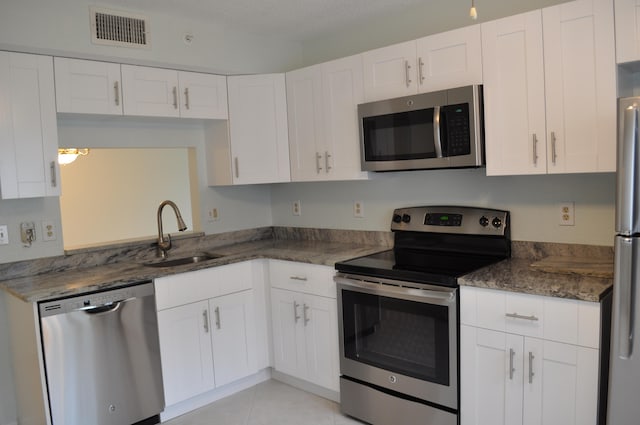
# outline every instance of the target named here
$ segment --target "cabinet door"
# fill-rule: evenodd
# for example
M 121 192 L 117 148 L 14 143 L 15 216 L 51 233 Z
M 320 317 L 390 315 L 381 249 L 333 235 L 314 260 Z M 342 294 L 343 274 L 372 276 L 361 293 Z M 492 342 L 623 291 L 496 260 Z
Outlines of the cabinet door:
M 229 115 L 231 153 L 234 184 L 269 183 L 290 181 L 290 176 L 285 79 L 284 74 L 268 74 L 264 75 L 238 76 L 228 77 Z
M 324 134 L 324 149 L 319 152 L 324 162 L 325 180 L 340 180 L 363 179 L 367 178 L 367 173 L 361 171 L 359 121 L 358 123 L 357 105 L 364 102 L 363 70 L 362 55 L 356 55 L 322 64 L 322 74 Z
M 216 298 L 209 300 L 209 310 L 211 315 L 212 335 L 212 347 L 214 363 L 215 382 L 218 387 L 250 375 L 257 372 L 255 358 L 256 348 L 255 321 L 253 299 L 253 291 L 249 290 Z
M 545 81 L 546 85 L 547 161 L 548 173 L 615 171 L 616 135 L 616 103 L 615 50 L 613 23 L 613 12 L 610 0 L 579 0 L 543 9 Z
M 121 65 L 123 100 L 123 110 L 125 115 L 149 116 L 176 117 L 180 116 L 178 85 L 178 72 L 173 70 L 129 65 Z
M 622 63 L 636 61 L 640 60 L 640 0 L 614 0 L 615 14 L 615 31 L 616 53 L 616 59 L 617 63 Z
M 335 391 L 339 391 L 339 359 L 337 313 L 336 299 L 308 295 L 303 298 L 302 317 L 305 333 L 306 355 L 307 379 L 316 384 Z
M 57 163 L 57 151 L 58 147 L 53 66 L 53 58 L 46 56 L 4 52 L 0 52 L 0 196 L 4 199 L 56 196 L 60 194 L 59 183 L 59 171 Z
M 598 379 L 598 350 L 532 338 L 525 338 L 525 350 L 524 409 L 523 413 L 525 425 L 595 425 L 597 421 Z
M 539 10 L 482 24 L 483 77 L 484 81 L 484 104 L 487 175 L 535 174 L 546 173 L 546 143 L 544 75 L 541 13 Z
M 418 74 L 418 88 L 420 92 L 427 92 L 476 84 L 482 84 L 482 50 L 480 25 L 473 25 L 458 29 L 425 37 L 417 40 Z
M 158 324 L 162 367 L 166 406 L 171 405 L 212 389 L 215 387 L 211 338 L 211 327 L 208 310 L 209 306 L 207 301 L 198 302 L 164 310 L 158 312 Z
M 404 43 L 388 46 L 363 53 L 364 90 L 365 98 L 367 102 L 398 97 L 417 93 L 416 41 L 410 41 Z
M 461 425 L 517 425 L 522 423 L 523 338 L 519 336 L 462 325 L 461 330 L 461 368 L 460 372 L 461 380 Z
M 276 370 L 302 379 L 306 379 L 305 348 L 305 342 L 302 311 L 302 295 L 298 293 L 279 289 L 271 288 L 274 361 Z
M 104 62 L 54 57 L 56 99 L 57 113 L 76 113 L 118 115 L 123 115 L 122 101 L 120 64 Z
M 323 145 L 323 130 L 325 126 L 322 114 L 323 99 L 322 72 L 320 64 L 293 71 L 286 74 L 286 82 L 291 174 L 292 181 L 309 181 L 322 179 L 327 172 L 324 156 Z
M 180 111 L 180 116 L 186 118 L 211 119 L 228 119 L 228 110 L 226 76 L 182 71 L 178 73 L 179 85 Z

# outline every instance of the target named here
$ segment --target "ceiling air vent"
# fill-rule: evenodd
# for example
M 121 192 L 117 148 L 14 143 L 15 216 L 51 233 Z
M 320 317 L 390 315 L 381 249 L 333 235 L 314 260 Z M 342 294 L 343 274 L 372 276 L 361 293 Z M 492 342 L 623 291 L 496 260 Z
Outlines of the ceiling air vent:
M 91 17 L 92 41 L 95 44 L 128 47 L 150 47 L 149 36 L 149 23 L 147 17 L 126 12 L 122 12 L 99 8 L 90 7 Z

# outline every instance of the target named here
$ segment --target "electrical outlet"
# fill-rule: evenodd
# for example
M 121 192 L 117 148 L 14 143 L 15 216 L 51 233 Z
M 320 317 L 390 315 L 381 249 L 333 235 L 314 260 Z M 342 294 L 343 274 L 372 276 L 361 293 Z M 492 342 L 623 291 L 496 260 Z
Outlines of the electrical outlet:
M 208 211 L 208 220 L 211 222 L 218 221 L 220 218 L 219 212 L 218 208 L 213 208 Z
M 299 200 L 295 200 L 297 201 L 293 201 L 292 206 L 292 214 L 295 216 L 301 216 L 301 204 Z
M 559 221 L 559 225 L 564 226 L 575 226 L 575 206 L 574 202 L 562 202 L 559 206 L 559 214 L 560 212 Z
M 24 222 L 20 224 L 21 240 L 24 246 L 30 247 L 32 243 L 36 240 L 35 223 L 33 222 Z
M 4 245 L 9 244 L 8 230 L 8 226 L 6 225 L 0 225 L 0 245 Z
M 353 213 L 354 217 L 359 218 L 363 218 L 364 216 L 364 207 L 362 201 L 354 201 L 353 208 Z
M 57 235 L 56 232 L 56 228 L 52 220 L 43 220 L 42 223 L 42 240 L 45 241 L 52 241 L 56 240 Z

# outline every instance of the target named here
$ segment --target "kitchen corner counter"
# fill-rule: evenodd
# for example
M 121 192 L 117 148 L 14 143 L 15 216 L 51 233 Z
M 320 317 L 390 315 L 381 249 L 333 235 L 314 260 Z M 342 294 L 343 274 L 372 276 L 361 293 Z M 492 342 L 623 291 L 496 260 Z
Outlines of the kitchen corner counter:
M 207 261 L 167 268 L 148 267 L 142 264 L 150 260 L 133 259 L 120 261 L 109 264 L 52 269 L 51 271 L 0 281 L 0 287 L 25 302 L 37 302 L 71 296 L 96 291 L 115 288 L 170 275 L 256 259 L 276 259 L 332 266 L 339 261 L 388 249 L 388 244 L 381 238 L 380 244 L 366 244 L 370 240 L 363 241 L 291 240 L 268 239 L 216 245 L 208 247 L 201 244 L 190 252 L 169 252 L 170 258 L 176 258 L 204 251 L 215 253 L 221 257 Z
M 529 258 L 512 258 L 481 269 L 459 278 L 459 285 L 502 290 L 535 295 L 539 295 L 595 302 L 599 302 L 611 289 L 613 285 L 613 279 L 609 278 L 592 276 L 575 273 L 548 272 L 535 269 L 530 265 L 536 260 Z

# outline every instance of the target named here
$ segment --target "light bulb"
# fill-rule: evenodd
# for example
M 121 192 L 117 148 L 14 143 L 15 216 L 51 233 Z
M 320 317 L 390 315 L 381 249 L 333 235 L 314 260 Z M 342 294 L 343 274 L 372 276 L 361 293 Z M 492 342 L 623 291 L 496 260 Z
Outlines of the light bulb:
M 476 20 L 477 18 L 477 12 L 475 6 L 472 5 L 472 6 L 470 10 L 469 15 L 472 18 L 470 19 Z

